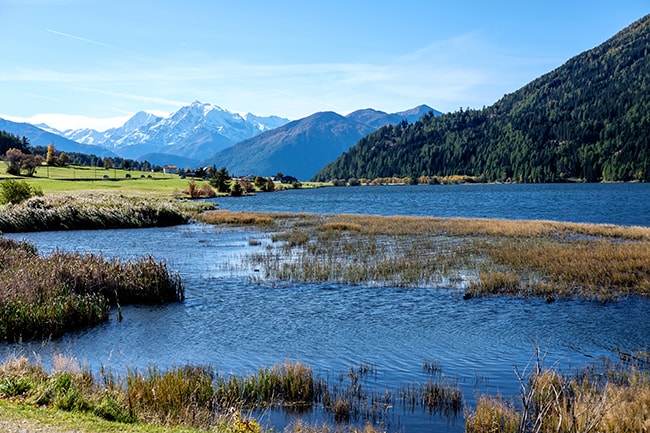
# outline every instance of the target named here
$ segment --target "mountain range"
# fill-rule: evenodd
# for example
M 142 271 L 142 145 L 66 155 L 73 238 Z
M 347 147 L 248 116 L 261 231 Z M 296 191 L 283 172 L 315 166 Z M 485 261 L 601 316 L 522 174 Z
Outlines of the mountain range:
M 426 115 L 413 124 L 383 127 L 368 135 L 317 174 L 313 180 L 360 178 L 410 177 L 415 180 L 455 175 L 473 176 L 488 181 L 540 182 L 587 181 L 650 181 L 650 14 L 627 27 L 600 45 L 569 59 L 566 63 L 502 98 L 492 105 L 478 110 L 462 110 L 436 117 Z
M 231 173 L 239 175 L 257 174 L 273 175 L 279 172 L 304 180 L 309 179 L 328 162 L 333 160 L 354 145 L 359 139 L 381 127 L 390 124 L 398 124 L 403 121 L 411 123 L 427 113 L 442 114 L 425 105 L 421 105 L 410 110 L 390 114 L 372 109 L 358 110 L 345 116 L 332 112 L 320 112 L 260 134 L 224 149 L 202 162 L 203 166 L 226 166 Z
M 270 129 L 286 124 L 289 120 L 275 116 L 261 117 L 252 114 L 240 115 L 214 105 L 196 101 L 173 113 L 168 117 L 161 117 L 145 112 L 138 112 L 122 126 L 102 132 L 89 129 L 58 131 L 60 135 L 78 142 L 107 149 L 124 158 L 147 160 L 154 164 L 174 164 L 180 166 L 194 166 L 202 159 L 238 142 Z
M 38 127 L 28 123 L 14 122 L 0 118 L 0 130 L 8 132 L 20 137 L 27 137 L 32 146 L 47 146 L 53 143 L 57 149 L 61 149 L 67 152 L 76 152 L 89 154 L 93 154 L 104 157 L 114 157 L 118 155 L 107 149 L 99 147 L 83 144 L 67 138 L 50 130 L 49 128 Z
M 36 125 L 12 122 L 0 119 L 0 129 L 21 136 L 26 136 L 34 146 L 46 146 L 53 142 L 58 150 L 149 161 L 155 165 L 175 165 L 182 168 L 192 168 L 211 165 L 226 166 L 231 173 L 273 175 L 279 172 L 305 180 L 357 142 L 361 137 L 386 124 L 396 124 L 402 121 L 413 122 L 425 113 L 442 114 L 425 105 L 401 112 L 391 114 L 371 109 L 359 110 L 344 116 L 331 112 L 319 113 L 292 122 L 279 116 L 260 117 L 249 113 L 243 116 L 211 104 L 196 101 L 165 118 L 145 112 L 138 112 L 122 126 L 101 132 L 91 129 L 80 129 L 60 131 L 44 124 Z

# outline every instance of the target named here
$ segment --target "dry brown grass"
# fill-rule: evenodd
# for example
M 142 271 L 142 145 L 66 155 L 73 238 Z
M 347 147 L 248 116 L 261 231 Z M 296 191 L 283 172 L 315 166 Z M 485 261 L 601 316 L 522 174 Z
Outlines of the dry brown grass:
M 332 282 L 348 284 L 395 285 L 404 286 L 444 286 L 466 289 L 467 297 L 485 295 L 541 296 L 547 299 L 581 297 L 609 300 L 627 294 L 650 296 L 650 228 L 540 221 L 526 221 L 396 216 L 286 214 L 216 211 L 204 214 L 201 219 L 214 224 L 252 225 L 276 232 L 272 238 L 277 247 L 252 256 L 248 260 L 263 271 L 263 278 L 307 282 Z
M 491 397 L 481 396 L 477 402 L 476 409 L 471 413 L 466 416 L 466 433 L 519 433 L 520 416 L 515 409 L 513 404 L 504 400 L 500 397 Z
M 270 228 L 274 227 L 283 220 L 299 218 L 300 215 L 281 213 L 249 212 L 235 212 L 227 210 L 216 210 L 195 214 L 196 218 L 203 222 L 210 224 L 223 224 L 239 226 L 256 226 L 266 228 Z
M 617 379 L 603 382 L 603 376 L 587 374 L 571 377 L 563 376 L 552 370 L 540 370 L 526 378 L 522 378 L 522 390 L 521 401 L 516 404 L 504 401 L 501 397 L 493 397 L 483 396 L 479 398 L 476 409 L 466 416 L 466 432 L 471 433 L 491 432 L 496 433 L 570 433 L 593 432 L 605 433 L 650 432 L 650 378 L 647 373 L 630 368 L 621 367 L 621 369 L 608 371 L 610 375 Z

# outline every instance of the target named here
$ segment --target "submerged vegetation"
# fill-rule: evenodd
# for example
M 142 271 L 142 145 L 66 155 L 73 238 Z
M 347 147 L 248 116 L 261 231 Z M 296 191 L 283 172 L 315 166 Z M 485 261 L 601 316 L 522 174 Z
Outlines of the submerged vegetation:
M 157 262 L 151 257 L 125 261 L 114 259 L 110 260 L 93 254 L 83 255 L 75 253 L 55 252 L 48 256 L 40 256 L 32 244 L 0 238 L 0 340 L 40 339 L 59 336 L 67 332 L 100 323 L 108 319 L 110 306 L 133 304 L 155 304 L 183 300 L 184 292 L 179 275 L 169 272 L 164 262 Z
M 247 257 L 247 264 L 260 271 L 257 278 L 304 282 L 331 282 L 345 284 L 395 285 L 404 287 L 425 286 L 449 287 L 464 291 L 464 298 L 486 295 L 538 296 L 550 300 L 577 297 L 610 300 L 626 294 L 650 296 L 650 228 L 556 222 L 390 216 L 285 214 L 214 211 L 199 215 L 202 221 L 214 224 L 249 225 L 271 233 L 272 246 Z
M 23 232 L 48 230 L 127 228 L 135 228 L 176 225 L 188 222 L 194 213 L 209 209 L 214 209 L 214 204 L 201 201 L 190 201 L 174 199 L 153 198 L 121 194 L 99 194 L 85 193 L 83 194 L 51 195 L 33 197 L 19 204 L 8 204 L 0 208 L 0 232 Z

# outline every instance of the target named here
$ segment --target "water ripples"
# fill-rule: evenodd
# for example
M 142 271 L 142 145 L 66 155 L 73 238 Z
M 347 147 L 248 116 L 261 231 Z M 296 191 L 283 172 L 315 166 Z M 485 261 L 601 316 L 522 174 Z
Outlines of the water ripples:
M 434 361 L 442 367 L 444 377 L 458 383 L 468 404 L 481 392 L 517 393 L 518 385 L 513 368 L 524 369 L 540 347 L 548 366 L 575 367 L 606 357 L 615 358 L 617 350 L 632 352 L 650 347 L 649 299 L 631 298 L 608 304 L 584 301 L 561 301 L 550 303 L 535 299 L 477 298 L 465 301 L 457 290 L 425 288 L 380 288 L 326 284 L 253 284 L 246 271 L 234 270 L 228 265 L 258 247 L 249 245 L 248 240 L 254 233 L 244 230 L 225 230 L 199 224 L 155 229 L 33 233 L 7 236 L 32 241 L 43 254 L 57 249 L 101 253 L 108 257 L 138 257 L 149 254 L 167 261 L 171 269 L 180 273 L 186 287 L 186 302 L 173 305 L 123 308 L 124 321 L 113 320 L 100 326 L 45 343 L 0 346 L 0 351 L 33 353 L 45 360 L 54 352 L 73 355 L 95 368 L 107 366 L 120 370 L 135 367 L 141 369 L 155 364 L 163 368 L 185 363 L 210 365 L 224 374 L 246 374 L 287 359 L 299 360 L 312 366 L 316 374 L 334 378 L 362 362 L 376 366 L 379 386 L 397 388 L 410 383 L 424 383 L 428 377 L 423 371 L 423 361 Z M 456 425 L 449 431 L 460 431 Z

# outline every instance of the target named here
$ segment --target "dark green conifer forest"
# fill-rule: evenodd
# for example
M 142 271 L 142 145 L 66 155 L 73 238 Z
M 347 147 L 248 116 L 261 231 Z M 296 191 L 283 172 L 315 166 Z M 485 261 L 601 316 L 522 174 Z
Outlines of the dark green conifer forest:
M 622 31 L 601 45 L 574 57 L 560 67 L 542 76 L 515 92 L 506 95 L 490 107 L 461 110 L 438 117 L 428 114 L 413 124 L 386 126 L 363 138 L 347 152 L 324 168 L 313 178 L 318 182 L 332 179 L 406 177 L 462 175 L 480 177 L 488 181 L 538 182 L 588 181 L 650 181 L 650 173 L 650 14 Z

